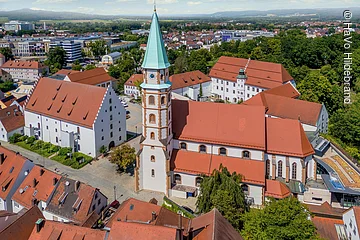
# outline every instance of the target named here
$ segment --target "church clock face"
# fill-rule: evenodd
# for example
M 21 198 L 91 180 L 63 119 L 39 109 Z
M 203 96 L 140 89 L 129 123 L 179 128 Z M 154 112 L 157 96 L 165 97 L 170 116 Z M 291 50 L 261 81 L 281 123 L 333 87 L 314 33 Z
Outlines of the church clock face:
M 154 79 L 155 75 L 154 74 L 150 74 L 150 78 L 153 79 Z

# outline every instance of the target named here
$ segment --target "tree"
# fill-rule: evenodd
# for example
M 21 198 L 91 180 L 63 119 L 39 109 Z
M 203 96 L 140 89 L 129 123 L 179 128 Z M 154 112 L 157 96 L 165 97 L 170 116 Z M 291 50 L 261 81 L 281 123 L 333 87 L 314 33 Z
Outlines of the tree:
M 108 46 L 105 40 L 97 40 L 93 42 L 90 42 L 88 45 L 92 54 L 95 58 L 99 58 L 101 56 L 105 55 L 109 50 Z
M 91 70 L 96 68 L 96 66 L 92 64 L 88 64 L 87 66 L 86 64 L 85 70 Z
M 102 145 L 99 150 L 99 151 L 101 154 L 105 154 L 107 151 L 107 150 L 106 146 Z
M 111 152 L 110 157 L 110 162 L 118 165 L 119 169 L 126 171 L 127 167 L 128 167 L 133 163 L 134 163 L 136 157 L 135 150 L 134 148 L 127 144 L 125 144 L 121 146 L 117 148 L 116 148 Z
M 47 59 L 45 62 L 46 65 L 49 66 L 51 72 L 54 73 L 61 69 L 65 65 L 66 61 L 66 52 L 63 48 L 59 47 L 55 47 L 50 49 L 47 55 Z
M 4 48 L 0 48 L 0 53 L 4 55 L 7 61 L 8 60 L 10 59 L 13 58 L 13 56 L 11 48 L 6 47 Z
M 199 213 L 206 213 L 210 211 L 214 208 L 217 208 L 222 215 L 237 229 L 239 230 L 242 228 L 242 224 L 241 215 L 248 209 L 247 205 L 245 201 L 245 196 L 242 190 L 241 185 L 241 175 L 235 173 L 235 172 L 231 174 L 227 169 L 227 168 L 220 165 L 219 170 L 215 170 L 210 177 L 204 177 L 200 185 L 200 194 L 198 198 L 196 203 L 197 207 Z
M 81 66 L 79 61 L 77 59 L 72 65 L 72 70 L 79 71 L 83 69 L 82 66 Z
M 316 229 L 312 222 L 308 219 L 309 215 L 309 211 L 294 197 L 291 197 L 280 200 L 273 199 L 266 203 L 264 209 L 252 209 L 243 215 L 244 227 L 240 234 L 246 239 L 272 240 L 293 240 L 297 239 L 302 240 L 313 239 L 317 239 Z

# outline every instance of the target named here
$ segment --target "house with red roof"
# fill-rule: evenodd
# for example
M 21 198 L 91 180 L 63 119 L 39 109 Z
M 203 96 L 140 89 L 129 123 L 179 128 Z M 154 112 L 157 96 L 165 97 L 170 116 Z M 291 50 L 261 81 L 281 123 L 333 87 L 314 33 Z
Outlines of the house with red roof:
M 138 88 L 137 83 L 143 81 L 143 75 L 141 74 L 134 74 L 125 82 L 124 87 L 124 94 L 128 95 L 129 96 L 134 97 L 136 98 L 140 96 L 140 91 Z
M 266 62 L 255 60 L 222 56 L 211 70 L 209 75 L 212 81 L 212 94 L 219 99 L 233 103 L 240 101 L 245 101 L 263 91 L 280 86 L 286 83 L 292 83 L 295 87 L 295 82 L 288 72 L 281 64 Z
M 25 123 L 24 120 L 24 116 L 19 107 L 15 105 L 0 110 L 0 140 L 3 141 L 8 142 L 10 137 L 14 135 L 15 133 L 19 134 L 23 134 L 24 132 L 24 127 Z
M 1 69 L 9 73 L 10 74 L 12 79 L 15 80 L 21 80 L 27 82 L 34 82 L 49 72 L 49 68 L 41 63 L 36 61 L 28 61 L 10 60 L 6 62 L 1 66 Z
M 41 78 L 36 84 L 30 96 L 25 105 L 25 127 L 24 129 L 25 135 L 34 136 L 38 139 L 63 147 L 71 147 L 74 151 L 78 151 L 90 156 L 95 157 L 100 154 L 99 150 L 103 146 L 109 149 L 122 143 L 126 140 L 126 117 L 125 110 L 112 87 L 104 88 L 77 82 L 61 81 L 49 78 Z

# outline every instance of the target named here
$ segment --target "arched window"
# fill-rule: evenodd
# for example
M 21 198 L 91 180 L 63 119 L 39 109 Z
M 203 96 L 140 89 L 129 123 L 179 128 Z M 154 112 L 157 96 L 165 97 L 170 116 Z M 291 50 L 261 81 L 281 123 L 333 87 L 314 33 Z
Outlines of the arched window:
M 243 185 L 242 183 L 241 188 L 245 195 L 249 195 L 249 189 L 248 185 L 244 184 Z
M 200 187 L 200 185 L 203 179 L 200 177 L 196 177 L 195 181 L 195 185 L 196 187 Z
M 112 99 L 110 97 L 109 99 L 109 104 L 113 103 L 112 102 Z
M 153 132 L 150 133 L 150 137 L 153 141 L 155 138 L 155 133 Z
M 149 105 L 155 105 L 155 97 L 153 96 L 149 96 Z
M 297 179 L 297 164 L 294 162 L 292 165 L 292 179 Z
M 180 147 L 181 149 L 185 149 L 186 151 L 187 147 L 187 144 L 182 142 L 181 144 L 180 142 Z
M 227 150 L 224 148 L 222 146 L 219 150 L 219 155 L 226 156 L 227 154 Z
M 151 176 L 154 177 L 155 177 L 155 170 L 153 168 L 151 171 Z
M 282 177 L 283 176 L 282 173 L 282 166 L 283 168 L 282 164 L 283 165 L 282 161 L 279 161 L 278 164 L 278 177 Z
M 248 151 L 243 151 L 242 153 L 242 157 L 245 158 L 250 158 L 250 152 Z
M 165 103 L 165 98 L 166 100 L 165 96 L 162 96 L 161 99 L 161 105 L 164 105 Z
M 182 183 L 181 179 L 181 175 L 177 174 L 174 175 L 174 180 L 176 184 L 181 184 Z
M 156 124 L 155 115 L 154 114 L 150 114 L 149 117 L 149 122 L 153 124 Z
M 200 145 L 199 148 L 199 152 L 202 153 L 206 153 L 206 146 L 204 145 Z
M 155 162 L 155 156 L 153 155 L 151 155 L 151 162 Z
M 270 159 L 266 160 L 266 175 L 269 179 L 270 177 L 270 160 L 268 160 Z

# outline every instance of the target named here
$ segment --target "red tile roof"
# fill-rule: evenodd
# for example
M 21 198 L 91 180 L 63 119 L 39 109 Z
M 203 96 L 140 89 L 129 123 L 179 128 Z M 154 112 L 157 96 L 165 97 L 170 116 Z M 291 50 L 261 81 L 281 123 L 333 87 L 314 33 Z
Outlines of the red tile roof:
M 200 84 L 211 81 L 211 78 L 206 75 L 200 71 L 198 70 L 196 71 L 189 72 L 178 74 L 177 74 L 170 76 L 169 80 L 172 82 L 172 90 L 193 86 L 199 84 Z
M 96 85 L 115 80 L 106 72 L 104 68 L 97 68 L 89 70 L 88 70 L 81 72 L 69 74 L 68 77 L 69 78 L 71 82 L 75 82 L 90 85 Z
M 114 222 L 111 228 L 108 240 L 120 240 L 124 239 L 129 240 L 151 240 L 155 239 L 168 240 L 177 240 L 177 229 L 168 227 L 150 225 L 148 224 L 136 223 L 122 222 L 118 221 Z
M 211 240 L 215 239 L 224 240 L 240 240 L 244 239 L 241 236 L 232 226 L 221 214 L 217 209 L 213 209 L 213 210 L 205 214 L 199 216 L 191 220 L 190 232 L 191 230 L 195 236 L 194 236 L 193 240 Z
M 22 127 L 24 127 L 25 123 L 24 121 L 24 117 L 22 113 L 15 104 L 12 106 L 0 110 L 0 120 L 8 133 L 16 129 L 18 129 Z
M 54 74 L 56 75 L 68 75 L 73 74 L 81 72 L 79 71 L 66 69 L 63 69 L 59 70 L 59 71 Z
M 326 217 L 338 218 L 342 219 L 342 217 L 344 213 L 347 209 L 339 208 L 333 208 L 328 202 L 324 202 L 324 203 L 319 206 L 320 205 L 314 205 L 310 204 L 306 205 L 309 211 L 315 215 L 317 216 Z
M 37 69 L 46 68 L 48 67 L 36 61 L 22 61 L 16 60 L 14 61 L 10 60 L 6 62 L 0 67 L 3 68 L 11 68 L 28 69 Z
M 266 92 L 263 92 L 242 103 L 245 105 L 260 106 L 264 106 L 268 115 L 284 118 L 300 120 L 303 123 L 310 125 L 315 126 L 319 118 L 320 112 L 321 114 L 322 105 L 318 103 L 310 102 L 272 94 L 266 94 Z
M 38 82 L 25 107 L 26 111 L 42 114 L 46 116 L 91 128 L 94 122 L 102 102 L 107 89 L 89 85 L 57 80 L 46 78 L 42 78 Z
M 29 209 L 32 205 L 32 201 L 34 198 L 38 201 L 48 202 L 50 195 L 56 187 L 53 183 L 55 178 L 60 181 L 61 176 L 55 173 L 43 168 L 38 166 L 34 166 L 33 168 L 17 190 L 16 191 L 13 196 L 12 199 L 21 205 Z M 34 188 L 34 179 L 37 182 Z M 20 189 L 22 189 L 22 193 L 20 193 Z
M 14 239 L 19 240 L 25 240 L 29 239 L 35 225 L 35 222 L 40 218 L 44 218 L 43 214 L 37 206 L 33 206 L 32 208 L 27 211 L 21 216 L 12 223 L 1 232 L 0 233 L 0 239 L 6 239 L 10 240 Z
M 339 219 L 334 219 L 330 218 L 318 217 L 316 216 L 311 219 L 315 226 L 317 230 L 317 232 L 323 240 L 324 239 L 340 239 L 338 235 L 336 230 L 335 225 L 344 225 L 343 220 Z
M 280 96 L 292 98 L 297 98 L 301 95 L 300 94 L 297 90 L 292 84 L 288 82 L 289 83 L 284 84 L 279 86 L 265 91 L 264 93 L 269 94 L 279 95 Z
M 143 79 L 143 75 L 141 74 L 133 74 L 125 83 L 124 85 L 131 86 L 135 86 L 135 82 L 141 81 L 142 83 Z
M 210 77 L 222 79 L 230 81 L 237 81 L 237 77 L 241 68 L 245 68 L 248 63 L 248 66 L 245 72 L 248 78 L 245 84 L 249 85 L 270 89 L 281 85 L 293 79 L 282 65 L 274 63 L 252 60 L 248 61 L 248 59 L 230 57 L 222 56 L 218 61 L 213 67 L 209 75 Z
M 215 169 L 219 169 L 220 165 L 222 165 L 227 168 L 231 172 L 235 172 L 243 176 L 242 181 L 244 182 L 265 185 L 265 166 L 263 161 L 243 159 L 231 157 L 216 155 L 207 154 L 183 150 L 174 150 L 172 154 L 171 161 L 171 170 L 177 172 L 183 172 L 193 174 L 201 174 L 210 175 Z
M 8 107 L 17 99 L 12 95 L 9 96 L 4 98 L 0 100 L 6 107 Z
M 290 196 L 291 192 L 289 188 L 283 183 L 279 181 L 275 180 L 266 179 L 266 185 L 265 196 L 268 197 L 272 197 L 278 199 L 282 199 L 287 197 Z
M 265 119 L 263 107 L 257 107 L 241 105 L 203 102 L 173 100 L 172 105 L 173 121 L 172 125 L 175 138 L 192 141 L 214 143 L 223 145 L 236 146 L 261 150 L 265 150 Z
M 47 239 L 66 240 L 101 240 L 105 239 L 106 231 L 97 230 L 89 228 L 82 227 L 55 221 L 44 220 L 44 224 L 38 233 L 35 225 L 30 236 L 28 240 L 43 240 Z
M 306 157 L 315 153 L 314 150 L 307 137 L 300 122 L 296 120 L 287 119 L 271 118 L 266 118 L 267 130 L 267 152 L 273 154 L 286 155 L 284 156 Z
M 15 182 L 19 175 L 26 161 L 27 161 L 26 158 L 16 153 L 5 148 L 0 146 L 0 153 L 4 153 L 5 158 L 4 162 L 0 165 L 0 198 L 5 199 L 11 190 L 15 183 Z

